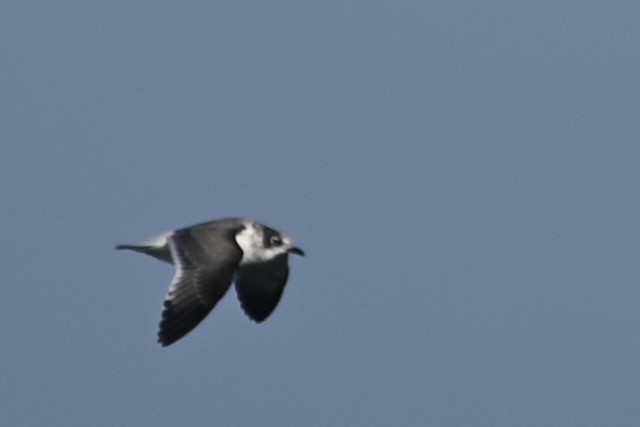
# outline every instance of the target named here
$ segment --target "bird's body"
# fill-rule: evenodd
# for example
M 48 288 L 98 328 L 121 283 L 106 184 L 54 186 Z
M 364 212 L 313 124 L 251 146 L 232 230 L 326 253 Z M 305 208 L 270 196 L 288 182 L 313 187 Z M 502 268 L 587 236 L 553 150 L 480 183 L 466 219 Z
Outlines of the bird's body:
M 158 339 L 163 346 L 169 345 L 183 337 L 202 321 L 224 295 L 233 281 L 243 309 L 250 318 L 257 322 L 262 322 L 272 313 L 281 297 L 288 275 L 288 253 L 305 254 L 293 244 L 289 238 L 276 230 L 254 221 L 240 218 L 228 218 L 203 223 L 164 234 L 137 245 L 118 245 L 116 249 L 127 249 L 144 253 L 175 265 L 176 271 L 165 299 Z

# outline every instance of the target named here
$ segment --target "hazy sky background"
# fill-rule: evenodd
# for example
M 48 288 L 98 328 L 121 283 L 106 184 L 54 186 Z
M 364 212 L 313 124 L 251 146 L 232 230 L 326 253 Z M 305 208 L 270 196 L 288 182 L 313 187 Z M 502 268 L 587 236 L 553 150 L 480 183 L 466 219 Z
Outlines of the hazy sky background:
M 298 426 L 302 425 L 577 426 L 632 425 L 640 421 L 640 230 L 640 4 L 636 2 L 149 2 L 5 2 L 0 5 L 0 188 L 1 200 L 0 419 L 2 425 Z M 144 255 L 114 251 L 115 243 L 135 242 L 174 228 L 209 219 L 238 215 L 257 219 L 289 233 L 309 256 L 291 259 L 291 275 L 281 303 L 268 322 L 258 326 L 245 317 L 232 290 L 198 329 L 171 347 L 162 349 L 155 341 L 162 302 L 174 269 Z

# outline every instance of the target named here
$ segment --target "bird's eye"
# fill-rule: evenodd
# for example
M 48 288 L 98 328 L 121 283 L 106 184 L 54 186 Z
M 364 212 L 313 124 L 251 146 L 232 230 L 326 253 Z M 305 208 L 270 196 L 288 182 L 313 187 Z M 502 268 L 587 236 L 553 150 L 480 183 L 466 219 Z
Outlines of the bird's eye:
M 282 244 L 282 240 L 281 237 L 277 235 L 272 235 L 269 240 L 272 245 L 277 246 L 281 245 Z

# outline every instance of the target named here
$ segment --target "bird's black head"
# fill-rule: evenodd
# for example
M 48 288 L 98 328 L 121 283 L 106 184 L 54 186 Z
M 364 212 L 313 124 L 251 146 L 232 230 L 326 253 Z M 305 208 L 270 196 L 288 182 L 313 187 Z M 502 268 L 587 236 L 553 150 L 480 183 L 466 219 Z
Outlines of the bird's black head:
M 285 236 L 276 230 L 265 226 L 263 232 L 263 244 L 265 248 L 282 248 L 286 252 L 294 253 L 299 255 L 304 256 L 304 252 L 299 248 L 295 247 L 289 238 Z

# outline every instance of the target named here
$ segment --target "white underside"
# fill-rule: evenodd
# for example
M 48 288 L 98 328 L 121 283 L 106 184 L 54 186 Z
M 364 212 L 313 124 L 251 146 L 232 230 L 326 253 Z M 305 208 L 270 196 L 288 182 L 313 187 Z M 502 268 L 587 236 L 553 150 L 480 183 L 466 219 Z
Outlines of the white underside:
M 167 299 L 171 299 L 173 291 L 175 291 L 177 285 L 181 280 L 183 275 L 184 269 L 181 261 L 177 255 L 175 245 L 168 239 L 164 239 L 170 251 L 172 260 L 175 267 L 175 273 L 169 288 L 167 295 Z M 166 236 L 170 236 L 169 232 Z
M 167 247 L 168 249 L 168 239 L 170 235 L 171 237 L 172 232 L 167 232 L 165 233 L 160 235 L 149 239 L 141 243 L 140 245 L 148 246 L 157 248 L 159 249 Z

